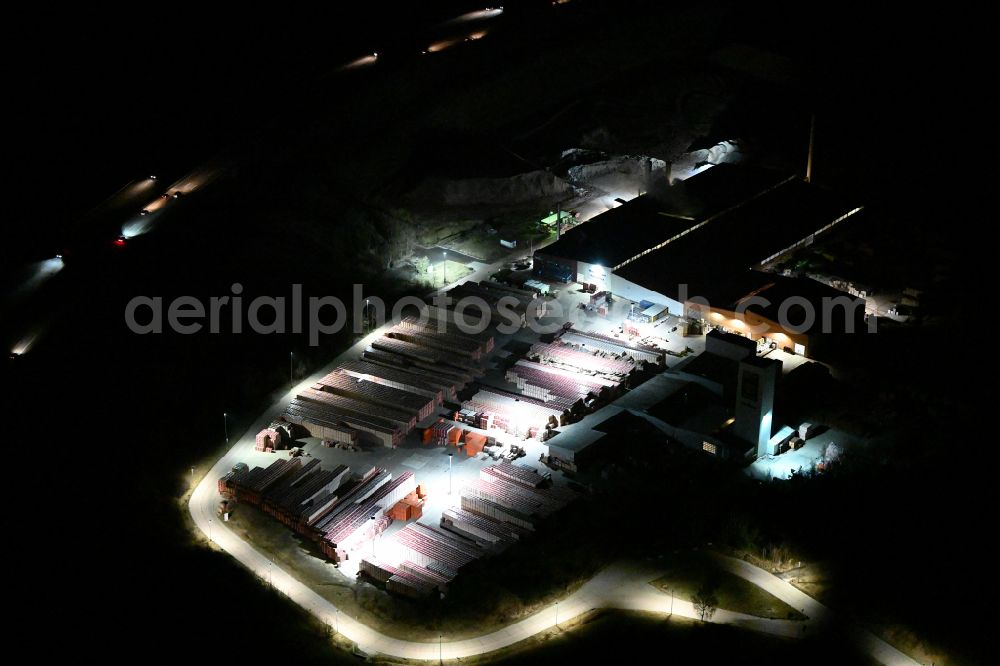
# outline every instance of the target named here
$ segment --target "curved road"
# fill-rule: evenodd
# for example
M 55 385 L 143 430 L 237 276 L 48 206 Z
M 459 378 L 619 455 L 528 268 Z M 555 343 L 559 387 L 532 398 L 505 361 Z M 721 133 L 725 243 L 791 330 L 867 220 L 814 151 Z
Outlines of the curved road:
M 531 616 L 497 631 L 474 638 L 443 643 L 407 641 L 384 635 L 346 614 L 288 573 L 272 563 L 266 556 L 238 537 L 215 514 L 218 501 L 217 480 L 253 450 L 255 433 L 270 423 L 273 414 L 280 413 L 301 386 L 310 385 L 337 366 L 343 356 L 356 354 L 377 332 L 364 338 L 327 366 L 282 396 L 205 475 L 192 493 L 188 508 L 195 524 L 211 540 L 256 574 L 368 653 L 420 660 L 454 659 L 488 653 L 514 644 L 594 609 L 607 608 L 671 613 L 690 618 L 697 617 L 690 601 L 676 599 L 648 584 L 663 573 L 650 563 L 618 562 L 608 567 L 565 599 Z M 741 560 L 717 555 L 726 569 L 758 586 L 807 615 L 807 621 L 771 620 L 719 609 L 711 621 L 784 637 L 801 637 L 804 627 L 821 624 L 831 619 L 831 611 L 787 582 Z M 867 631 L 856 629 L 853 636 L 858 647 L 880 662 L 887 664 L 916 664 L 913 660 Z

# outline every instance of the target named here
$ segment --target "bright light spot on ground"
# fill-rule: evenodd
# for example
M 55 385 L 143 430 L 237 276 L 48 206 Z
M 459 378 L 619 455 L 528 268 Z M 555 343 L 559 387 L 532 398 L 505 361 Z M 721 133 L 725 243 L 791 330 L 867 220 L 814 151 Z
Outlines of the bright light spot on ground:
M 11 355 L 20 356 L 26 354 L 31 348 L 37 339 L 41 334 L 41 330 L 38 329 L 23 337 L 19 342 L 15 344 L 11 351 Z
M 374 64 L 377 60 L 377 55 L 373 54 L 370 54 L 359 58 L 341 67 L 341 70 L 345 70 L 357 68 Z
M 434 53 L 442 51 L 456 44 L 461 40 L 457 39 L 450 39 L 448 40 L 443 40 L 432 44 L 427 47 L 426 52 L 430 53 Z
M 490 19 L 500 16 L 503 12 L 503 7 L 492 7 L 466 13 L 455 18 L 447 23 L 456 23 L 467 22 Z

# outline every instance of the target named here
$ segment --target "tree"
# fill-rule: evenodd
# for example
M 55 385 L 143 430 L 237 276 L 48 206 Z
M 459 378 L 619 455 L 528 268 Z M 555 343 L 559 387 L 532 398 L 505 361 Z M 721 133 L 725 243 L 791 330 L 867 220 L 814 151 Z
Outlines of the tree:
M 710 621 L 717 609 L 718 604 L 718 600 L 715 594 L 714 587 L 711 583 L 705 582 L 692 597 L 692 602 L 695 611 L 703 622 Z

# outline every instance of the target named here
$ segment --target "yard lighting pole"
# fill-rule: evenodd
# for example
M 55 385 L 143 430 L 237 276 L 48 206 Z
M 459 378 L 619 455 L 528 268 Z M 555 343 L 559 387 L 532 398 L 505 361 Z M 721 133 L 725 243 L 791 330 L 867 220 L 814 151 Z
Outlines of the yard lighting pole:
M 559 624 L 558 618 L 558 614 L 559 602 L 555 602 L 555 614 L 556 620 L 555 624 L 557 628 Z
M 290 370 L 290 382 L 294 384 L 294 373 L 293 368 L 294 352 L 290 350 L 290 362 L 289 366 Z
M 227 445 L 229 443 L 228 428 L 228 421 L 227 414 L 225 411 L 223 415 L 224 419 L 224 431 Z M 193 474 L 193 467 L 192 472 Z
M 452 461 L 453 453 L 448 453 L 449 461 L 449 490 L 448 494 L 451 495 L 452 493 Z
M 446 260 L 447 252 L 443 250 L 443 260 L 442 264 L 443 280 L 443 286 L 447 284 L 446 275 Z
M 443 663 L 443 645 L 442 647 L 443 639 L 443 634 L 439 633 L 439 663 Z
M 339 635 L 339 618 L 340 610 L 336 608 L 335 615 L 335 630 Z
M 213 521 L 210 517 L 208 521 L 209 525 L 209 533 L 210 541 L 214 541 L 212 534 L 212 525 Z
M 375 532 L 375 519 L 376 517 L 374 513 L 370 518 L 372 529 L 373 534 L 372 541 L 372 553 L 373 559 L 376 554 L 375 550 L 376 546 L 375 544 L 377 536 Z
M 194 476 L 195 467 L 191 467 L 191 481 L 193 485 Z

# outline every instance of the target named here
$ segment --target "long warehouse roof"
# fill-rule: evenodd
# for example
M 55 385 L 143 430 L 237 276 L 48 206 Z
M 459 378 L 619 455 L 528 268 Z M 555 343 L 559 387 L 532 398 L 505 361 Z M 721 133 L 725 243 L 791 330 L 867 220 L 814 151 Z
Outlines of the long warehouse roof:
M 720 299 L 732 298 L 732 291 L 728 284 L 732 279 L 740 280 L 749 269 L 855 213 L 859 210 L 832 193 L 797 179 L 786 182 L 772 190 L 722 214 L 707 224 L 615 270 L 615 275 L 675 299 L 680 296 L 680 285 L 687 285 L 687 297 L 702 296 L 718 306 L 726 303 Z
M 788 179 L 788 174 L 766 169 L 722 163 L 654 194 L 643 195 L 608 211 L 569 231 L 562 238 L 535 254 L 544 256 L 581 261 L 611 269 L 687 231 L 708 219 Z

